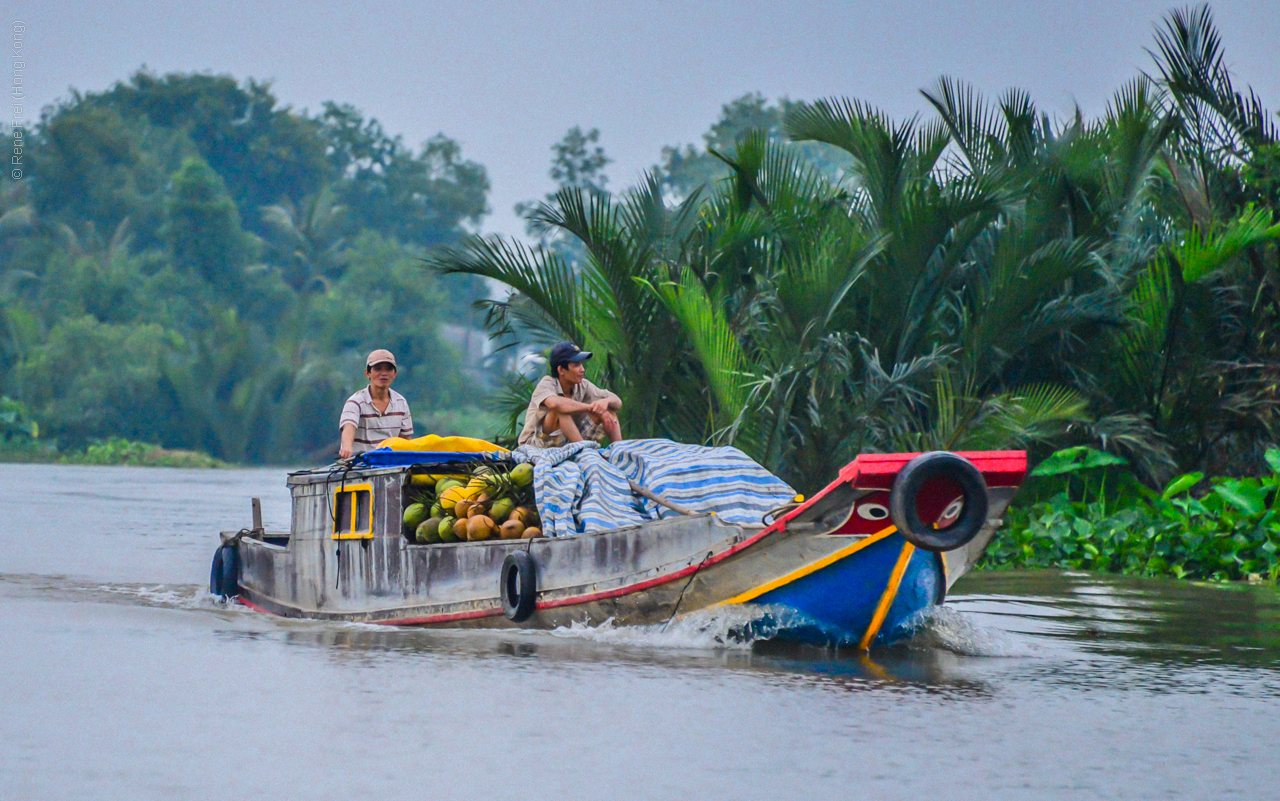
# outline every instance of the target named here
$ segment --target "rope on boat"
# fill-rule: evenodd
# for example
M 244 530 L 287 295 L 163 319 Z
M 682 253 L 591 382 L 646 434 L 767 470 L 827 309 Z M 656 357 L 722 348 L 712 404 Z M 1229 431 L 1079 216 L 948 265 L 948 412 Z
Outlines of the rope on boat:
M 329 489 L 332 480 L 335 475 L 340 473 L 341 475 L 338 492 L 345 490 L 345 482 L 349 473 L 356 467 L 353 459 L 341 460 L 329 468 L 324 484 L 325 497 L 331 523 L 336 530 L 338 524 L 335 507 Z M 341 540 L 335 540 L 335 559 L 336 563 L 335 578 L 335 590 L 340 589 L 341 573 Z
M 237 544 L 245 537 L 253 534 L 252 530 L 248 528 L 242 528 L 234 534 L 229 537 L 223 537 L 221 540 L 221 545 L 233 545 Z
M 662 630 L 664 633 L 678 612 L 685 593 L 692 582 L 702 568 L 714 555 L 715 551 L 709 551 L 699 563 L 682 588 L 672 612 L 668 619 L 663 626 Z
M 776 521 L 778 517 L 798 508 L 803 504 L 795 502 L 789 502 L 766 512 L 762 515 L 761 520 L 762 525 L 767 526 L 771 525 Z M 773 517 L 772 522 L 768 518 Z

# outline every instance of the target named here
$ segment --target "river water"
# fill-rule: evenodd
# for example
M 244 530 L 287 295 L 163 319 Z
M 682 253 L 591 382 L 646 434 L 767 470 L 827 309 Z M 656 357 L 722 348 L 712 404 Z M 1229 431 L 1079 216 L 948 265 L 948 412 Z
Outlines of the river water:
M 696 616 L 664 631 L 605 627 L 531 633 L 400 630 L 361 625 L 286 621 L 215 603 L 205 592 L 217 531 L 248 524 L 251 495 L 261 496 L 268 529 L 288 526 L 288 499 L 281 470 L 190 471 L 166 469 L 0 465 L 0 799 L 440 799 L 1267 798 L 1280 798 L 1280 593 L 1261 587 L 1222 588 L 1066 573 L 979 574 L 966 578 L 911 643 L 865 656 L 769 642 L 723 643 L 729 621 Z

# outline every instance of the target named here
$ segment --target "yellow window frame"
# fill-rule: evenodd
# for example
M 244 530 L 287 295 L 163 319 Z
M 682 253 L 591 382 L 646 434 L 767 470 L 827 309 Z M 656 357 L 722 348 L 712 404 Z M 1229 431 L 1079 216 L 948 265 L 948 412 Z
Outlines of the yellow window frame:
M 373 539 L 373 488 L 371 483 L 344 486 L 335 490 L 332 500 L 333 520 L 332 540 Z

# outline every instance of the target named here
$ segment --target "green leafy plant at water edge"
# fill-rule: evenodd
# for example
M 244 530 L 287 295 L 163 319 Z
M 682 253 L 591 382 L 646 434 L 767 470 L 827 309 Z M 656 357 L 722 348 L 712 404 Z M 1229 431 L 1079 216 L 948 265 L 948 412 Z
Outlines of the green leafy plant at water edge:
M 31 418 L 27 407 L 22 403 L 3 395 L 0 399 L 0 442 L 19 441 L 31 441 L 39 438 L 39 424 Z
M 1159 495 L 1143 487 L 1123 472 L 1109 491 L 1103 483 L 1103 470 L 1116 469 L 1113 461 L 1089 449 L 1074 448 L 1049 458 L 1028 477 L 1029 497 L 1009 508 L 1005 525 L 988 550 L 980 566 L 989 569 L 1041 567 L 1075 569 L 1217 581 L 1249 579 L 1276 581 L 1280 573 L 1280 449 L 1269 449 L 1264 456 L 1272 474 L 1254 478 L 1214 478 L 1206 482 L 1202 473 L 1190 473 L 1173 480 Z M 1035 499 L 1047 480 L 1055 482 L 1063 489 L 1043 500 Z
M 205 468 L 227 467 L 226 463 L 200 452 L 168 449 L 155 445 L 114 437 L 103 441 L 99 441 L 89 445 L 83 453 L 67 455 L 61 461 L 67 463 L 93 465 L 128 465 L 162 467 L 182 467 Z
M 57 453 L 56 442 L 40 438 L 41 429 L 38 422 L 33 419 L 27 406 L 21 402 L 6 396 L 0 396 L 0 462 L 45 462 L 55 460 Z

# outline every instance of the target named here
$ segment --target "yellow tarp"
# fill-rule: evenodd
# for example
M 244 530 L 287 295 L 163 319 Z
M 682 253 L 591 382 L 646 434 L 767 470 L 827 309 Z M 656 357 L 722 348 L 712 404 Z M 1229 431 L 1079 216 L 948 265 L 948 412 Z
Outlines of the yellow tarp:
M 509 452 L 507 449 L 480 439 L 456 436 L 446 438 L 431 434 L 410 440 L 398 437 L 390 438 L 379 443 L 379 447 L 387 447 L 394 451 L 436 452 L 474 453 L 487 452 Z

